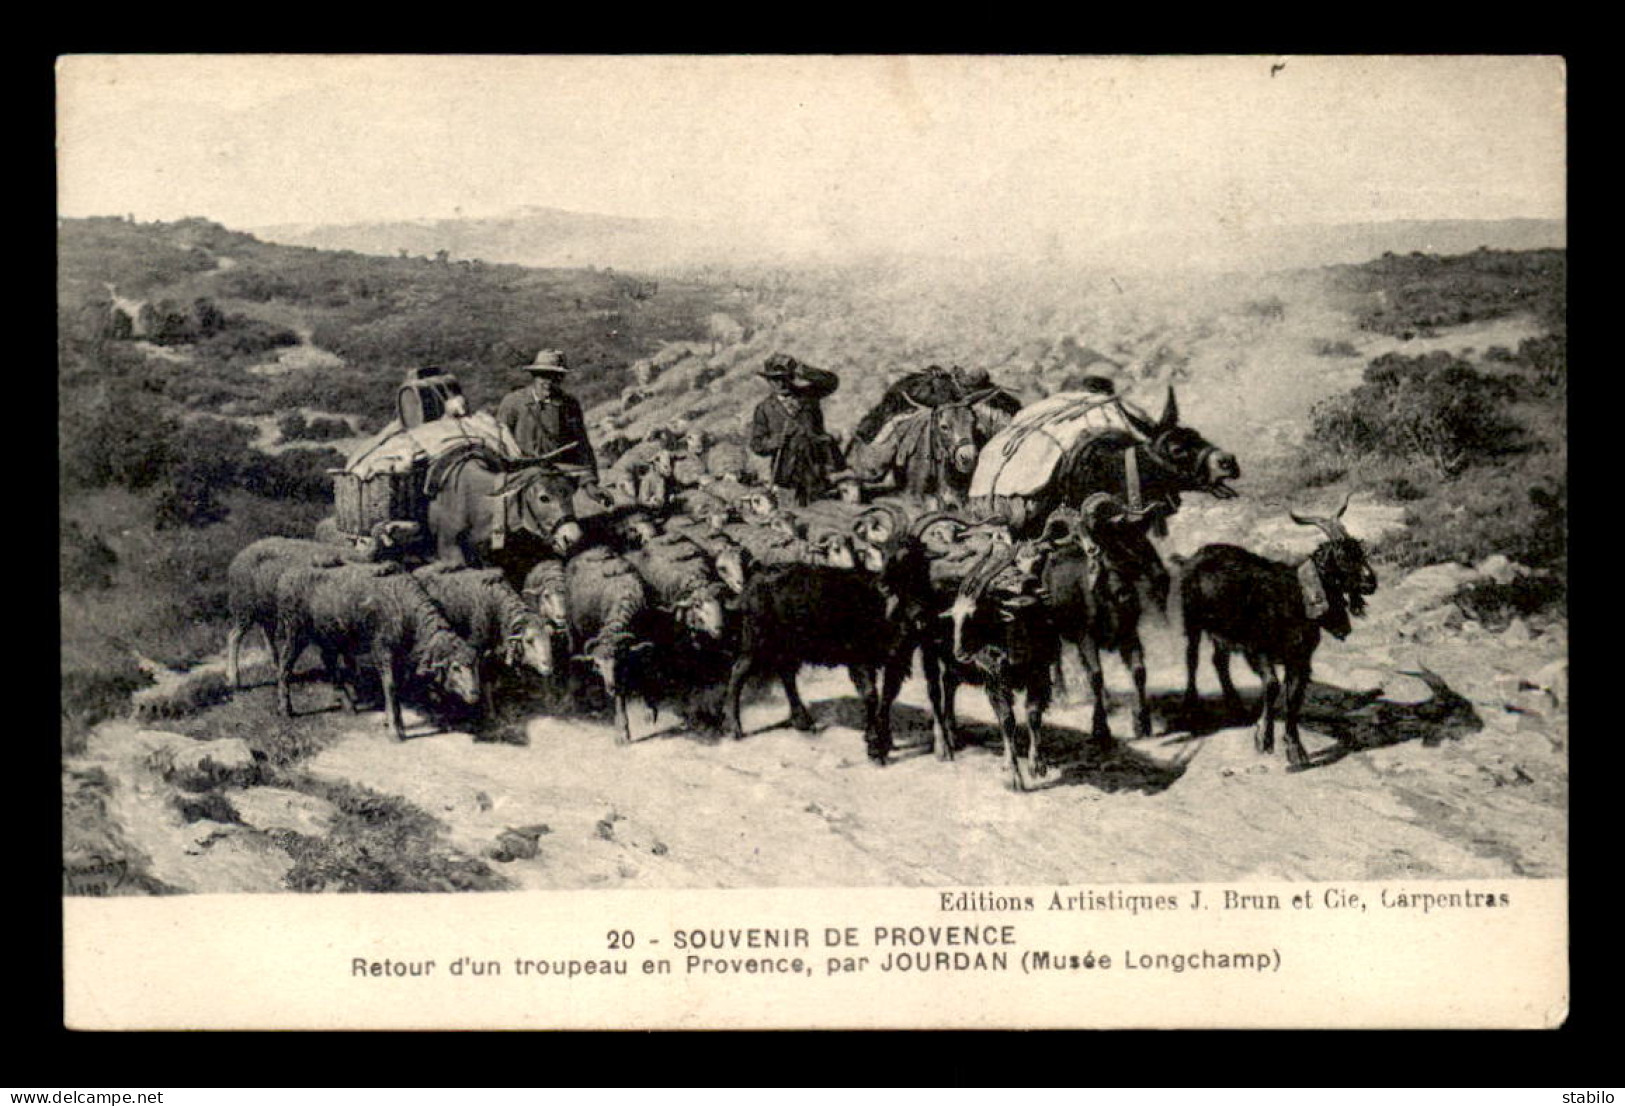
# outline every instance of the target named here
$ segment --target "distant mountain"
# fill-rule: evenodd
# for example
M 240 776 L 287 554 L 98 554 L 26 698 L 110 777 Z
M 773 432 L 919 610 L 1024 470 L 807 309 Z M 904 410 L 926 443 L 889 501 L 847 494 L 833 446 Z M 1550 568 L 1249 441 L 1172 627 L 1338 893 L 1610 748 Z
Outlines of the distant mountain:
M 1143 252 L 1146 263 L 1153 265 L 1182 262 L 1188 267 L 1218 269 L 1234 267 L 1257 270 L 1287 270 L 1338 264 L 1356 264 L 1379 258 L 1385 253 L 1455 255 L 1480 249 L 1521 250 L 1566 247 L 1566 222 L 1548 219 L 1509 219 L 1505 220 L 1419 220 L 1229 229 L 1183 239 L 1175 235 L 1149 235 L 1108 243 L 1130 259 Z
M 473 259 L 546 268 L 595 266 L 648 271 L 695 266 L 818 263 L 871 260 L 885 251 L 871 246 L 866 255 L 838 249 L 818 227 L 770 227 L 602 215 L 528 206 L 503 216 L 336 224 L 293 224 L 252 228 L 265 241 L 385 256 L 433 257 L 444 249 L 452 260 Z M 1363 262 L 1386 252 L 1456 254 L 1487 248 L 1509 250 L 1561 247 L 1567 243 L 1563 220 L 1511 219 L 1494 221 L 1446 220 L 1248 227 L 1226 225 L 1191 233 L 1172 230 L 1081 238 L 1024 256 L 1020 244 L 1008 243 L 1002 261 L 1060 261 L 1111 268 L 1158 269 L 1291 269 Z M 928 237 L 910 242 L 910 255 L 973 262 L 960 244 L 947 239 L 931 248 Z
M 504 216 L 323 225 L 293 224 L 255 228 L 253 232 L 261 239 L 278 243 L 385 256 L 433 256 L 445 249 L 453 260 L 472 259 L 545 268 L 594 266 L 644 270 L 701 264 L 746 263 L 788 259 L 785 245 L 735 227 L 674 220 L 646 219 L 573 212 L 541 207 L 526 207 Z

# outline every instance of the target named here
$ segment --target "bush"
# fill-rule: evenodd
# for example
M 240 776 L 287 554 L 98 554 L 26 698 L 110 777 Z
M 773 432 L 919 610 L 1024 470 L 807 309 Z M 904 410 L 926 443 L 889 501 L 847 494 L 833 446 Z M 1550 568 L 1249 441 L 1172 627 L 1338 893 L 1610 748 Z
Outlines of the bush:
M 326 503 L 332 496 L 332 477 L 327 470 L 344 467 L 345 459 L 338 451 L 330 448 L 315 449 L 290 449 L 274 455 L 256 455 L 251 464 L 243 473 L 242 485 L 245 490 L 266 498 Z
M 353 432 L 347 419 L 325 416 L 317 416 L 308 420 L 301 412 L 295 411 L 281 417 L 277 424 L 281 440 L 286 441 L 306 440 L 311 441 L 323 441 L 349 437 Z
M 74 737 L 82 737 L 83 731 L 107 719 L 121 716 L 127 711 L 132 694 L 152 681 L 135 663 L 133 658 L 125 657 L 101 667 L 64 670 L 60 676 L 60 700 L 64 724 Z
M 1350 457 L 1385 456 L 1424 460 L 1443 476 L 1455 475 L 1470 465 L 1517 451 L 1523 446 L 1521 428 L 1505 408 L 1516 392 L 1504 379 L 1478 373 L 1471 365 L 1447 353 L 1437 352 L 1415 358 L 1389 353 L 1367 365 L 1365 382 L 1352 391 L 1319 404 L 1313 412 L 1310 441 Z
M 75 520 L 59 519 L 59 562 L 60 584 L 62 590 L 73 593 L 105 589 L 113 585 L 118 558 L 97 533 L 88 533 Z
M 148 390 L 122 380 L 113 380 L 77 390 L 72 403 L 64 402 L 59 409 L 59 477 L 65 489 L 85 489 L 114 485 L 132 488 L 148 487 L 167 471 L 171 439 L 179 425 L 168 404 Z
M 1477 580 L 1463 586 L 1452 598 L 1464 615 L 1477 620 L 1486 628 L 1497 632 L 1506 628 L 1514 617 L 1528 619 L 1541 615 L 1567 616 L 1566 583 L 1559 577 L 1546 572 L 1515 577 L 1507 583 L 1491 580 Z
M 135 696 L 134 716 L 138 721 L 149 722 L 186 717 L 231 698 L 233 692 L 222 673 L 211 671 L 202 673 L 177 681 L 171 688 Z

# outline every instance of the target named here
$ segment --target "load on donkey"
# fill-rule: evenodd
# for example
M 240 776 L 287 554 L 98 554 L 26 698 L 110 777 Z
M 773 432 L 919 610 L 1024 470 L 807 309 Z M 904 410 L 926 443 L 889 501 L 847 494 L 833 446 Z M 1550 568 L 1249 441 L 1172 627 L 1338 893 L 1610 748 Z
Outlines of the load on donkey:
M 333 469 L 335 516 L 330 526 L 319 527 L 318 536 L 368 550 L 372 556 L 414 560 L 436 559 L 452 565 L 495 565 L 534 559 L 579 537 L 573 498 L 578 481 L 570 466 L 524 455 L 511 433 L 488 412 L 469 415 L 457 379 L 438 368 L 413 370 L 397 393 L 397 416 L 353 454 L 344 469 Z
M 1091 493 L 1106 492 L 1121 499 L 1132 512 L 1161 505 L 1158 533 L 1165 532 L 1165 519 L 1179 508 L 1181 492 L 1202 491 L 1222 499 L 1236 496 L 1226 482 L 1239 477 L 1241 469 L 1234 455 L 1209 442 L 1199 431 L 1181 424 L 1175 391 L 1170 385 L 1161 417 L 1154 422 L 1120 400 L 1104 377 L 1095 390 L 1060 392 L 1024 408 L 984 446 L 968 487 L 971 510 L 980 517 L 1003 519 L 1021 538 L 1035 534 L 1058 506 L 1078 507 Z
M 932 367 L 907 375 L 891 385 L 879 403 L 855 427 L 848 461 L 867 484 L 888 484 L 921 500 L 933 495 L 940 504 L 957 505 L 964 502 L 979 453 L 988 440 L 1022 408 L 1020 399 L 992 383 L 986 370 Z

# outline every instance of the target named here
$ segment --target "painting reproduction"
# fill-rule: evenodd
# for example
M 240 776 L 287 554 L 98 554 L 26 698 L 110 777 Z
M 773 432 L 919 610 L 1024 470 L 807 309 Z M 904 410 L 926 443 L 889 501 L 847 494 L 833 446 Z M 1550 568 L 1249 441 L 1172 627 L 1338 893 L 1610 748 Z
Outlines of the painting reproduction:
M 205 896 L 227 902 L 525 893 L 922 890 L 979 911 L 1006 889 L 1122 887 L 1375 885 L 1372 910 L 1394 909 L 1413 884 L 1462 900 L 1568 875 L 1566 81 L 1562 59 L 1535 57 L 84 56 L 58 59 L 58 401 L 63 887 L 66 900 Z

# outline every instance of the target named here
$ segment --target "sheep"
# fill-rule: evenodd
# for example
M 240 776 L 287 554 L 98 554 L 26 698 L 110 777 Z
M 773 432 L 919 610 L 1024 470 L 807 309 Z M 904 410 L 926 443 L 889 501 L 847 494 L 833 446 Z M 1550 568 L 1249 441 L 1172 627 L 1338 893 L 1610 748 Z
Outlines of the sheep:
M 1239 649 L 1265 684 L 1264 701 L 1255 732 L 1255 749 L 1263 754 L 1273 753 L 1276 714 L 1284 714 L 1286 750 L 1290 772 L 1309 768 L 1309 759 L 1298 734 L 1298 718 L 1311 675 L 1311 662 L 1323 628 L 1341 641 L 1352 631 L 1350 616 L 1364 614 L 1364 596 L 1375 593 L 1378 579 L 1366 559 L 1362 544 L 1347 533 L 1340 520 L 1349 502 L 1347 498 L 1331 517 L 1290 515 L 1297 524 L 1318 526 L 1327 538 L 1303 563 L 1292 565 L 1273 561 L 1231 544 L 1206 545 L 1181 566 L 1180 594 L 1185 625 L 1187 676 L 1184 707 L 1191 713 L 1197 705 L 1196 674 L 1201 636 L 1205 633 L 1213 639 L 1213 661 L 1227 705 L 1239 708 L 1240 700 L 1229 674 L 1230 652 Z M 1277 665 L 1285 669 L 1284 687 L 1276 678 Z
M 472 646 L 457 634 L 421 582 L 395 564 L 298 567 L 284 572 L 277 582 L 278 696 L 283 714 L 293 716 L 289 683 L 295 661 L 308 643 L 318 645 L 330 682 L 353 711 L 356 702 L 340 675 L 339 662 L 348 658 L 353 668 L 365 655 L 379 671 L 384 695 L 384 722 L 398 742 L 406 738 L 396 687 L 411 672 L 430 673 L 451 693 L 470 706 L 479 700 L 478 659 Z
M 563 606 L 574 662 L 592 664 L 614 706 L 617 746 L 632 742 L 626 703 L 627 690 L 637 681 L 636 659 L 653 645 L 654 604 L 646 583 L 629 562 L 608 548 L 586 549 L 571 558 L 560 571 L 547 561 L 533 568 L 525 581 L 524 594 L 536 597 L 540 611 Z M 562 605 L 549 592 L 555 595 L 562 582 Z M 645 698 L 652 712 L 656 706 L 650 697 Z
M 453 628 L 469 643 L 481 661 L 480 686 L 482 690 L 484 714 L 489 718 L 493 709 L 491 660 L 497 660 L 513 668 L 523 663 L 543 677 L 551 675 L 553 668 L 552 637 L 545 622 L 510 585 L 501 570 L 449 569 L 437 563 L 420 568 L 413 574 L 442 609 Z
M 739 650 L 730 672 L 727 694 L 727 718 L 733 738 L 741 740 L 740 701 L 745 681 L 757 672 L 772 672 L 781 679 L 791 710 L 791 725 L 800 730 L 812 730 L 814 722 L 796 689 L 795 676 L 802 665 L 845 666 L 865 705 L 865 739 L 867 755 L 877 765 L 885 765 L 891 749 L 890 709 L 912 658 L 912 633 L 887 615 L 891 604 L 886 584 L 860 571 L 804 563 L 762 567 L 747 580 L 740 602 L 741 624 Z
M 663 533 L 627 554 L 627 559 L 644 579 L 659 609 L 670 614 L 678 625 L 706 640 L 720 641 L 724 634 L 724 615 L 721 597 L 725 587 L 704 547 L 682 533 Z
M 276 584 L 284 572 L 297 567 L 337 567 L 344 562 L 339 547 L 324 542 L 284 537 L 268 537 L 251 543 L 232 558 L 227 572 L 230 619 L 225 646 L 228 685 L 234 690 L 240 687 L 240 650 L 242 637 L 247 630 L 256 625 L 261 628 L 272 653 L 273 664 L 278 664 L 276 624 L 277 607 Z

